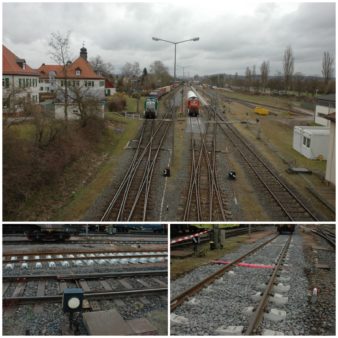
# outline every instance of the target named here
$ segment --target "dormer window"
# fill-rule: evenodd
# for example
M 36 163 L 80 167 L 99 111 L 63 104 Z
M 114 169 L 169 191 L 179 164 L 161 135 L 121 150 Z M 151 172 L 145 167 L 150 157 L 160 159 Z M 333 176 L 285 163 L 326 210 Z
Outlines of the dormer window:
M 17 58 L 16 61 L 20 68 L 22 68 L 24 71 L 26 68 L 26 66 L 25 59 L 21 59 Z
M 76 76 L 80 76 L 81 74 L 81 69 L 80 68 L 76 68 L 75 73 Z

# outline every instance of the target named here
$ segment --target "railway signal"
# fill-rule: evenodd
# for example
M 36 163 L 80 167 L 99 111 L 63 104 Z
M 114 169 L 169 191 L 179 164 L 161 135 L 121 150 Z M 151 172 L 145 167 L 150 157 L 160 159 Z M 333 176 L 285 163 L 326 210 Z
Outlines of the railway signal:
M 70 329 L 72 328 L 73 320 L 73 314 L 76 312 L 82 312 L 82 305 L 84 296 L 84 292 L 83 289 L 79 288 L 66 288 L 64 291 L 63 295 L 62 304 L 63 312 L 65 313 L 69 313 L 69 325 Z

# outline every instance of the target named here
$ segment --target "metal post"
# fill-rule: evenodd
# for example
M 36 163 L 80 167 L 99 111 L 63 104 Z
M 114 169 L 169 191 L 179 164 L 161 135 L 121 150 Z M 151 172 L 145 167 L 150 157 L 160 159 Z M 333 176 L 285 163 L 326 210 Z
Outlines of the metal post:
M 175 52 L 174 57 L 174 82 L 176 82 L 176 47 L 177 43 L 174 43 L 175 48 L 174 49 L 174 54 Z
M 251 238 L 251 225 L 249 225 L 249 238 Z

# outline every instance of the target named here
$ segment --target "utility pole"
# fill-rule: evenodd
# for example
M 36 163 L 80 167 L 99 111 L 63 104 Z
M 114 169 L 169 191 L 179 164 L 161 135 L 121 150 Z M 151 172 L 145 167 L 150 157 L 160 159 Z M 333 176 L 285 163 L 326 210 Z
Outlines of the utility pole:
M 213 225 L 213 239 L 215 247 L 215 249 L 219 249 L 220 247 L 220 236 L 219 225 Z

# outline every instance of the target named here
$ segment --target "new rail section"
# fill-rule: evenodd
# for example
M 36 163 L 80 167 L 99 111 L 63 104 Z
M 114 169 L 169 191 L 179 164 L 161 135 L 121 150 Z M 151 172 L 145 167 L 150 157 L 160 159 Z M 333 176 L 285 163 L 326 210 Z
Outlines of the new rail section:
M 253 313 L 245 327 L 244 331 L 242 333 L 245 335 L 255 335 L 260 334 L 259 329 L 264 313 L 267 307 L 268 302 L 271 295 L 272 289 L 276 281 L 276 279 L 282 267 L 290 245 L 292 237 L 292 234 L 287 236 L 279 235 L 274 236 L 243 255 L 242 256 L 227 264 L 222 268 L 195 285 L 180 294 L 171 300 L 171 311 L 174 311 L 177 307 L 181 305 L 191 297 L 223 276 L 225 272 L 239 263 L 249 256 L 260 250 L 273 241 L 278 237 L 285 237 L 286 239 L 277 259 L 263 293 L 259 303 L 254 309 Z

